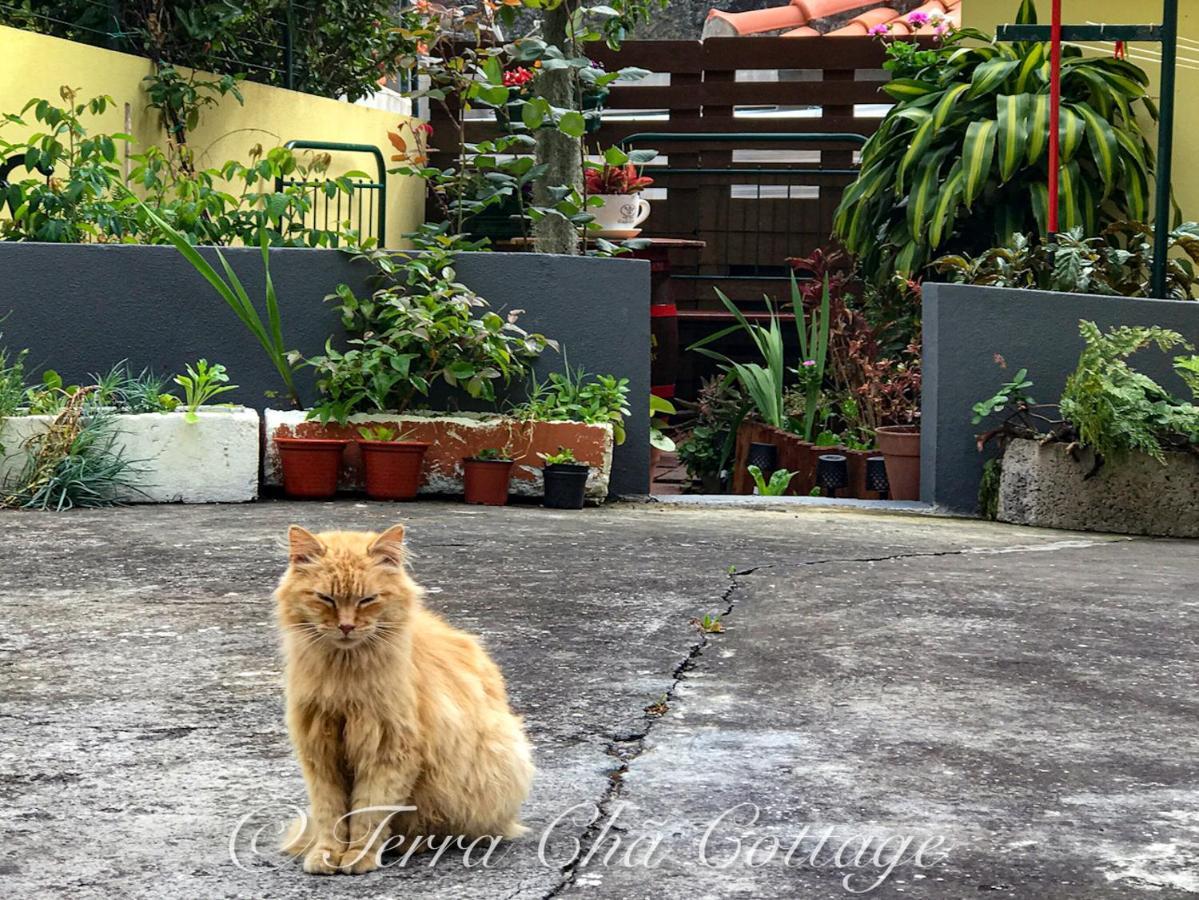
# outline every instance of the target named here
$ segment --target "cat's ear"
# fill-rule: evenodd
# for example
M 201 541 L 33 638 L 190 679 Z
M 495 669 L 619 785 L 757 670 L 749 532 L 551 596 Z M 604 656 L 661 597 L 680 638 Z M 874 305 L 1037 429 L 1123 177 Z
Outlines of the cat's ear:
M 288 529 L 290 563 L 301 564 L 313 562 L 325 553 L 325 546 L 318 537 L 300 526 L 292 524 Z
M 397 524 L 389 528 L 377 537 L 370 546 L 369 551 L 370 555 L 390 565 L 403 566 L 405 558 L 405 550 L 403 545 L 405 532 L 404 526 Z

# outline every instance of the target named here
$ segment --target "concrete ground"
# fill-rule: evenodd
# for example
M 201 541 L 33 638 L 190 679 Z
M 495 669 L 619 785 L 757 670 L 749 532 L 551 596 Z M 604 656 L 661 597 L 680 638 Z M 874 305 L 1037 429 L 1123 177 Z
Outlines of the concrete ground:
M 231 507 L 151 507 L 54 515 L 0 515 L 0 893 L 21 898 L 573 897 L 936 898 L 1173 898 L 1199 894 L 1199 544 L 1027 530 L 968 521 L 809 508 L 769 511 L 619 505 L 577 513 L 425 503 L 404 506 L 342 502 Z M 312 528 L 379 528 L 398 518 L 409 524 L 416 576 L 431 590 L 430 603 L 459 625 L 482 634 L 506 674 L 514 704 L 526 716 L 540 771 L 525 817 L 532 834 L 482 862 L 482 849 L 411 860 L 361 878 L 307 876 L 274 852 L 275 830 L 305 796 L 282 723 L 280 674 L 269 594 L 284 562 L 280 541 L 290 521 Z M 719 614 L 725 632 L 705 635 L 691 620 Z

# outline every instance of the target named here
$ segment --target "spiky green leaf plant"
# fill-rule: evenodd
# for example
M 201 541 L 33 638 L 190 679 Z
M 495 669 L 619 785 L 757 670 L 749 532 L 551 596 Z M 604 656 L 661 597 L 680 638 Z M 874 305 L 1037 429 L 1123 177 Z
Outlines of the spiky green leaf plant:
M 1004 246 L 1015 232 L 1045 232 L 1047 221 L 1049 98 L 1048 43 L 998 41 L 971 28 L 949 35 L 934 51 L 916 53 L 891 46 L 889 67 L 899 76 L 885 90 L 897 101 L 863 150 L 859 178 L 846 188 L 834 221 L 835 234 L 858 259 L 864 273 L 881 285 L 896 274 L 917 275 L 935 257 L 945 253 L 977 254 L 992 246 Z M 1146 219 L 1154 155 L 1134 116 L 1140 105 L 1155 119 L 1156 112 L 1146 93 L 1150 78 L 1127 60 L 1084 54 L 1079 48 L 1066 46 L 1062 69 L 1060 220 L 1063 228 L 1081 227 L 1090 236 L 1114 221 Z M 1037 21 L 1034 2 L 1023 0 L 1016 20 L 1027 23 Z

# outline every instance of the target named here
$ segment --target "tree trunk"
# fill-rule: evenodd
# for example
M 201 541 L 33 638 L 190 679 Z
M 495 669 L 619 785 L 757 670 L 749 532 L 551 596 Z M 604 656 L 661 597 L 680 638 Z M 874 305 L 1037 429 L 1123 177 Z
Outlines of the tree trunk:
M 581 141 L 548 126 L 536 131 L 536 161 L 548 165 L 547 173 L 534 183 L 534 204 L 547 207 L 554 204 L 547 191 L 548 186 L 568 186 L 581 190 Z M 560 215 L 548 215 L 533 225 L 534 245 L 537 252 L 575 255 L 580 251 L 576 227 Z M 553 106 L 562 109 L 575 109 L 573 75 L 569 68 L 543 72 L 538 79 L 538 93 Z M 568 3 L 563 2 L 544 13 L 544 38 L 548 44 L 560 47 L 567 56 L 574 55 L 568 44 L 567 28 L 570 12 Z

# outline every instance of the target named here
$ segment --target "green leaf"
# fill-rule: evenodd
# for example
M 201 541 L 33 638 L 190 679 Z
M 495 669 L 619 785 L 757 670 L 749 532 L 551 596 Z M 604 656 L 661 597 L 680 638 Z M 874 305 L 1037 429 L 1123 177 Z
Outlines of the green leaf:
M 1021 63 L 1017 60 L 1003 59 L 993 59 L 980 64 L 973 72 L 968 98 L 973 99 L 988 94 L 998 89 L 1011 73 L 1017 69 Z
M 607 165 L 613 167 L 622 166 L 630 161 L 630 156 L 617 146 L 613 146 L 604 151 L 604 160 Z
M 998 95 L 996 103 L 997 108 L 999 165 L 1000 181 L 1006 183 L 1016 173 L 1025 156 L 1027 132 L 1027 120 L 1031 97 L 1028 93 L 1016 95 Z
M 934 108 L 932 115 L 935 130 L 941 129 L 953 111 L 958 101 L 970 88 L 970 84 L 958 84 L 945 91 L 941 99 Z
M 898 100 L 911 100 L 932 93 L 938 89 L 935 84 L 910 78 L 895 78 L 883 85 L 883 91 Z
M 1033 43 L 1021 62 L 1015 84 L 1015 89 L 1017 93 L 1029 92 L 1030 85 L 1034 87 L 1042 81 L 1038 73 L 1045 61 L 1046 44 L 1040 43 Z
M 1059 140 L 1061 161 L 1066 162 L 1071 160 L 1081 145 L 1086 132 L 1086 125 L 1084 119 L 1075 113 L 1067 106 L 1061 106 L 1059 113 Z
M 952 232 L 958 204 L 964 190 L 965 176 L 962 160 L 958 160 L 952 166 L 939 194 L 933 211 L 929 232 L 930 246 L 934 249 L 940 246 L 944 237 Z
M 1058 210 L 1059 228 L 1065 231 L 1069 231 L 1078 227 L 1081 223 L 1080 196 L 1080 189 L 1078 185 L 1080 178 L 1080 169 L 1077 161 L 1072 161 L 1062 166 L 1059 182 Z
M 521 110 L 521 118 L 524 125 L 531 131 L 541 127 L 550 113 L 548 101 L 540 97 L 535 97 L 524 104 Z
M 964 187 L 964 201 L 967 207 L 971 206 L 985 184 L 990 172 L 998 125 L 997 121 L 989 120 L 974 121 L 968 126 L 963 144 L 962 157 L 963 170 L 965 178 Z
M 557 126 L 559 131 L 571 137 L 578 138 L 585 134 L 586 124 L 585 118 L 581 112 L 574 110 L 570 110 L 562 115 Z
M 1036 164 L 1046 152 L 1048 144 L 1049 128 L 1049 96 L 1045 94 L 1035 94 L 1032 99 L 1031 107 L 1028 113 L 1028 125 L 1026 147 L 1026 159 L 1029 164 Z
M 1114 131 L 1110 123 L 1101 117 L 1086 103 L 1072 104 L 1072 109 L 1076 111 L 1086 123 L 1087 137 L 1093 158 L 1104 184 L 1103 199 L 1108 197 L 1118 173 L 1119 145 Z
M 907 222 L 909 230 L 914 237 L 923 235 L 928 217 L 935 204 L 938 192 L 940 166 L 949 148 L 945 148 L 927 156 L 919 165 L 913 186 L 908 198 L 907 215 Z
M 930 116 L 919 125 L 914 134 L 908 149 L 903 158 L 899 167 L 896 185 L 896 194 L 902 194 L 905 189 L 905 176 L 912 166 L 924 159 L 927 151 L 936 135 L 935 120 Z
M 1145 169 L 1127 154 L 1122 155 L 1124 175 L 1122 186 L 1128 212 L 1128 216 L 1131 221 L 1142 222 L 1148 218 L 1149 200 L 1148 178 Z

